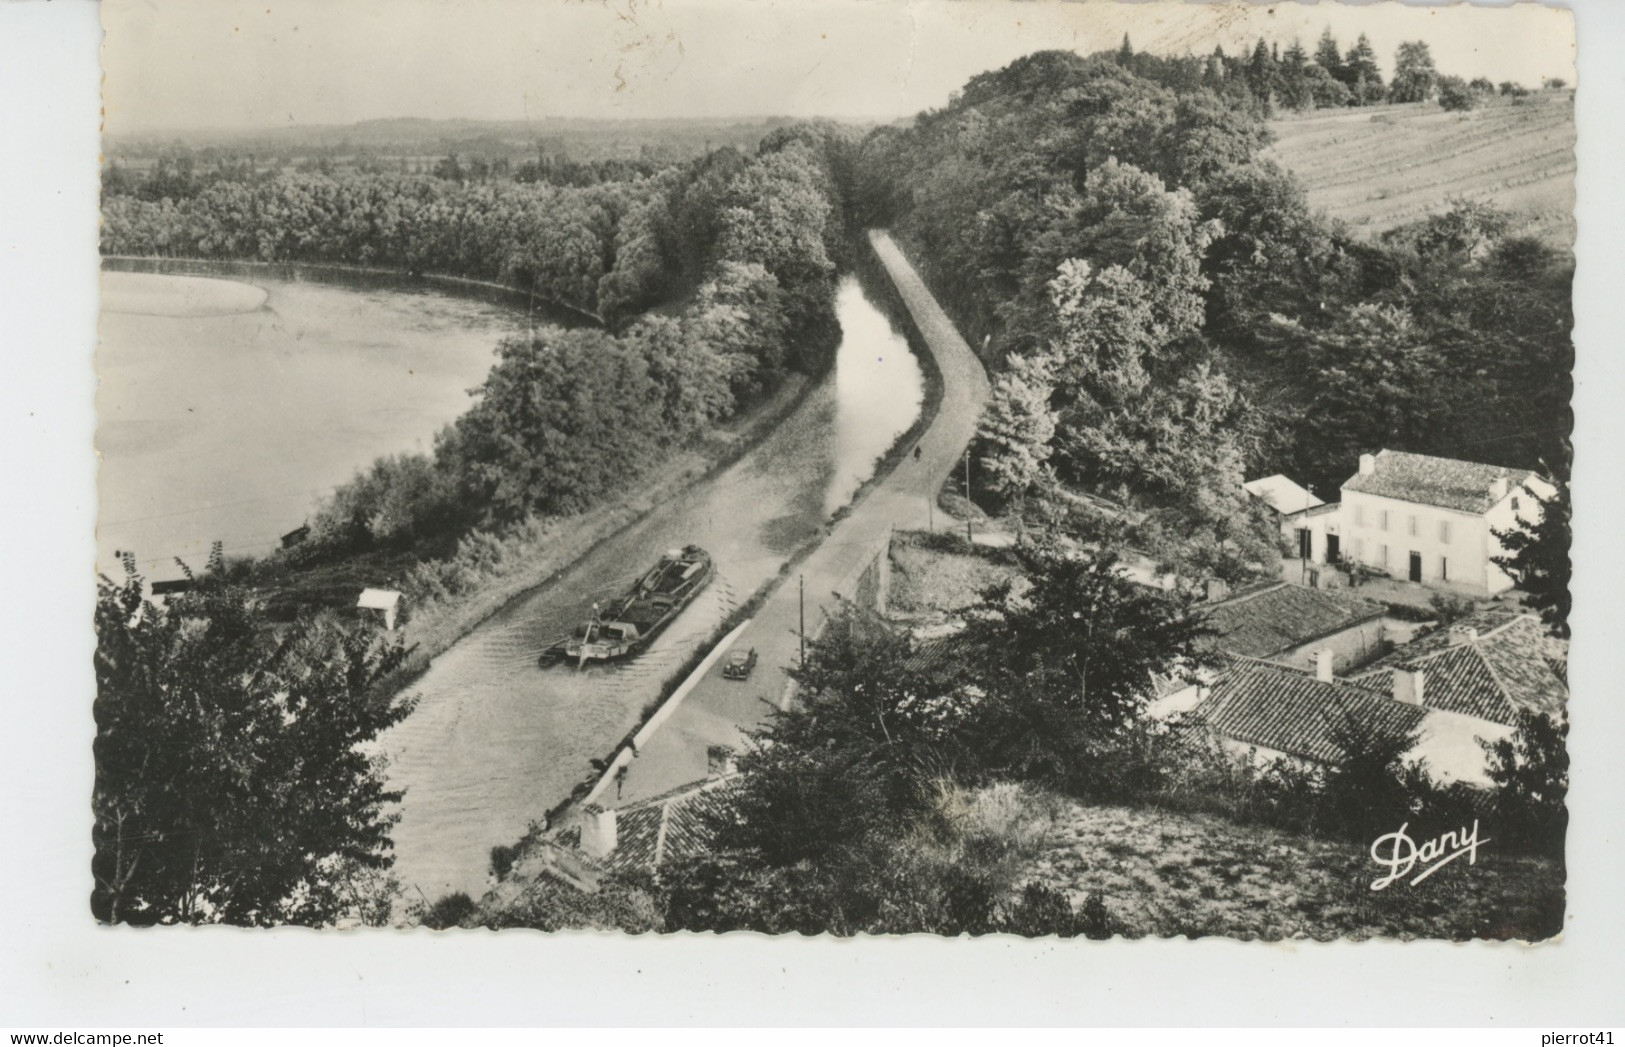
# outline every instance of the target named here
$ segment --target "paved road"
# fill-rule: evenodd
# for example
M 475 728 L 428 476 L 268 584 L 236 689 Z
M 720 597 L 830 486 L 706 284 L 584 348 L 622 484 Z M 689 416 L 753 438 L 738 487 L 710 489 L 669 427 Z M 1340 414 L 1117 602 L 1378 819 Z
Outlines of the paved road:
M 897 287 L 942 375 L 941 401 L 937 415 L 919 441 L 920 459 L 908 455 L 858 506 L 800 567 L 805 581 L 807 628 L 810 635 L 833 592 L 846 589 L 894 529 L 926 528 L 934 495 L 956 467 L 974 434 L 990 387 L 983 367 L 887 232 L 876 230 L 869 233 L 875 251 Z M 722 660 L 705 673 L 665 724 L 645 743 L 629 767 L 618 801 L 613 792 L 601 801 L 611 806 L 654 795 L 707 776 L 707 749 L 714 745 L 740 746 L 745 730 L 758 724 L 786 690 L 786 670 L 798 657 L 800 603 L 796 579 L 791 578 L 779 587 L 732 646 L 757 648 L 761 659 L 751 679 L 740 683 L 721 676 Z

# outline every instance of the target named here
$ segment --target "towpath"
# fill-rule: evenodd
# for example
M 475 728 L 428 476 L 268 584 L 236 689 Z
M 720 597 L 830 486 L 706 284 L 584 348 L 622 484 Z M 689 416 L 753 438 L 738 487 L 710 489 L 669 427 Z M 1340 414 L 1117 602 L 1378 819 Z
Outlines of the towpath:
M 804 584 L 807 633 L 813 634 L 835 591 L 846 587 L 874 556 L 892 529 L 924 529 L 931 521 L 931 504 L 945 480 L 961 464 L 990 388 L 980 363 L 890 235 L 874 229 L 868 235 L 875 251 L 896 286 L 941 376 L 941 399 L 937 414 L 918 442 L 919 458 L 909 453 L 869 493 L 802 564 L 797 573 Z M 783 582 L 733 642 L 732 649 L 757 648 L 760 660 L 751 678 L 743 683 L 722 677 L 723 658 L 711 665 L 631 762 L 618 799 L 612 792 L 600 801 L 610 807 L 655 795 L 707 776 L 707 751 L 718 744 L 738 748 L 747 730 L 759 724 L 786 690 L 786 671 L 798 658 L 802 587 L 794 575 Z

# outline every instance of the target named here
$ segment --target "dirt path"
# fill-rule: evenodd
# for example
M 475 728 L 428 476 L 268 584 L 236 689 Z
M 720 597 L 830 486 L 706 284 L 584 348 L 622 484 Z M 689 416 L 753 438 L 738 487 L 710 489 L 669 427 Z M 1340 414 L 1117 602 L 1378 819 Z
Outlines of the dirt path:
M 804 582 L 807 629 L 811 635 L 833 591 L 844 590 L 884 545 L 892 529 L 926 529 L 933 497 L 958 465 L 976 429 L 990 387 L 984 369 L 889 234 L 874 229 L 868 234 L 875 251 L 897 288 L 940 372 L 942 389 L 938 412 L 918 442 L 919 458 L 907 455 L 803 563 L 797 573 Z M 739 746 L 746 730 L 758 724 L 786 689 L 786 670 L 798 658 L 801 605 L 798 578 L 790 578 L 770 597 L 732 646 L 757 649 L 760 659 L 751 679 L 741 682 L 723 679 L 721 659 L 698 681 L 675 712 L 632 761 L 618 799 L 612 791 L 602 802 L 613 805 L 655 795 L 706 776 L 709 746 Z

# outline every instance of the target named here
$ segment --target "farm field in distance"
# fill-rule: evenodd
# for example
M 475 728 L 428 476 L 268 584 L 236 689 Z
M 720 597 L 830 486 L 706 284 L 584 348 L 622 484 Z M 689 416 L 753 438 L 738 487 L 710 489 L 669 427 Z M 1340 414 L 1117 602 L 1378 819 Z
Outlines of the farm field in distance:
M 1571 91 L 1536 92 L 1517 102 L 1500 98 L 1469 112 L 1448 112 L 1431 103 L 1360 108 L 1287 117 L 1270 122 L 1277 141 L 1266 152 L 1300 177 L 1312 204 L 1371 236 L 1446 208 L 1453 199 L 1464 198 L 1491 203 L 1525 219 L 1520 232 L 1538 236 L 1558 248 L 1571 248 L 1575 239 L 1574 188 L 1576 135 Z

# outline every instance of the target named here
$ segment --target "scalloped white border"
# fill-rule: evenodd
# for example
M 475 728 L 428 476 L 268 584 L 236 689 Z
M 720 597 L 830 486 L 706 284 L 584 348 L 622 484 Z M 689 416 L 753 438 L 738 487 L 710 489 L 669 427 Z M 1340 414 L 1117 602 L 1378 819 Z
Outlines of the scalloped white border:
M 1569 932 L 1548 946 L 1423 943 L 1249 945 L 1227 941 L 1086 944 L 1012 939 L 836 941 L 758 938 L 637 940 L 580 934 L 349 935 L 212 929 L 151 933 L 96 928 L 87 917 L 91 567 L 95 508 L 91 355 L 96 311 L 97 8 L 90 2 L 0 2 L 0 510 L 0 996 L 0 1026 L 455 1025 L 766 1023 L 1197 1025 L 1575 1025 L 1621 1020 L 1625 820 L 1625 667 L 1619 622 L 1625 575 L 1615 521 L 1625 516 L 1625 344 L 1625 268 L 1619 263 L 1625 228 L 1615 196 L 1624 167 L 1625 7 L 1613 0 L 1574 0 L 1580 42 L 1576 518 L 1573 763 Z

